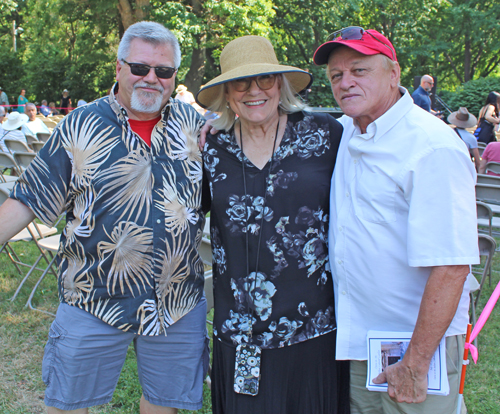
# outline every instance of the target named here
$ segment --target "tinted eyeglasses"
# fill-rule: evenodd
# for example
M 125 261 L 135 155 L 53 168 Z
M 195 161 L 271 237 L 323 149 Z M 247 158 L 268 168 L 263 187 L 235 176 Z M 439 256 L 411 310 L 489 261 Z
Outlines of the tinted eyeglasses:
M 262 90 L 267 90 L 271 89 L 274 85 L 276 80 L 276 74 L 268 74 L 266 75 L 262 75 L 254 77 L 250 77 L 232 80 L 230 83 L 235 90 L 239 92 L 243 92 L 249 89 L 254 79 L 258 87 Z
M 365 32 L 371 36 L 371 37 L 389 49 L 392 55 L 392 59 L 396 61 L 394 52 L 390 46 L 383 42 L 372 34 L 361 27 L 355 26 L 351 26 L 346 28 L 341 29 L 332 33 L 328 36 L 327 41 L 331 41 L 339 37 L 343 40 L 361 40 Z
M 124 60 L 121 60 L 125 63 L 130 66 L 131 73 L 136 76 L 140 76 L 142 77 L 147 76 L 150 70 L 154 69 L 155 73 L 158 78 L 164 79 L 168 79 L 173 76 L 177 69 L 170 67 L 161 67 L 163 66 L 155 67 L 144 64 L 136 63 L 130 63 Z

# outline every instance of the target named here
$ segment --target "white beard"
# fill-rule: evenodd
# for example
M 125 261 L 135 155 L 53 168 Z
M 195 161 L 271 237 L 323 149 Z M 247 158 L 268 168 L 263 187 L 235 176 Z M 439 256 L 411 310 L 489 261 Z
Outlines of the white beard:
M 164 90 L 162 86 L 153 86 L 146 83 L 140 83 L 134 85 L 134 89 L 131 96 L 131 108 L 137 112 L 146 113 L 156 113 L 160 111 L 162 107 L 163 94 Z M 152 93 L 146 92 L 142 90 L 138 90 L 139 87 L 146 87 L 151 88 L 156 90 L 161 93 Z

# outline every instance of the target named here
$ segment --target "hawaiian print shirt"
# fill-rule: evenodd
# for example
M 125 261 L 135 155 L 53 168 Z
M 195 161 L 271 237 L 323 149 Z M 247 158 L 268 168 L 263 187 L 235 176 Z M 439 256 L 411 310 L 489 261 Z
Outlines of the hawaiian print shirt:
M 342 131 L 341 125 L 330 115 L 299 112 L 288 116 L 286 129 L 269 171 L 270 162 L 261 170 L 254 166 L 245 156 L 236 142 L 234 131 L 209 137 L 203 154 L 205 174 L 211 193 L 211 236 L 213 259 L 215 313 L 214 318 L 214 334 L 220 340 L 233 345 L 250 342 L 265 348 L 278 348 L 307 340 L 332 331 L 336 328 L 334 309 L 334 293 L 328 258 L 327 242 L 330 184 Z M 261 238 L 258 269 L 256 265 L 259 238 Z M 246 192 L 243 178 L 242 162 L 245 162 Z M 252 338 L 248 336 L 252 325 Z M 248 249 L 245 241 L 248 234 Z
M 204 269 L 198 251 L 205 219 L 202 209 L 202 161 L 197 142 L 203 120 L 192 107 L 171 99 L 163 110 L 161 119 L 152 132 L 151 148 L 131 130 L 126 112 L 112 94 L 73 111 L 61 121 L 46 144 L 17 183 L 11 196 L 29 207 L 40 220 L 48 225 L 53 224 L 62 213 L 66 212 L 66 226 L 60 238 L 58 284 L 60 301 L 81 308 L 120 330 L 145 335 L 158 335 L 195 307 L 203 295 Z

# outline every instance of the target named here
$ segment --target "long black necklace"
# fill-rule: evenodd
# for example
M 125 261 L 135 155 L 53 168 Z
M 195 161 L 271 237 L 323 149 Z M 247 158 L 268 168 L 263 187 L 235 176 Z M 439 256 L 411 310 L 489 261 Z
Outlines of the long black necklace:
M 251 344 L 252 338 L 253 325 L 254 301 L 252 293 L 255 288 L 258 274 L 260 251 L 267 196 L 267 188 L 270 181 L 279 130 L 280 122 L 279 117 L 273 147 L 271 159 L 264 187 L 264 199 L 262 207 L 260 228 L 256 254 L 256 262 L 254 274 L 254 279 L 247 293 L 247 313 L 249 320 L 248 343 L 243 343 L 237 346 L 236 350 L 234 384 L 234 389 L 236 393 L 245 394 L 254 396 L 258 394 L 260 375 L 260 366 L 261 350 L 259 346 Z M 245 197 L 245 210 L 248 211 L 248 201 L 249 197 L 247 192 L 245 162 L 244 155 L 241 121 L 239 127 L 242 158 L 241 160 L 242 164 L 243 184 Z M 249 239 L 248 235 L 249 229 L 249 216 L 246 212 L 245 226 L 246 262 L 246 270 L 247 278 L 250 278 L 249 253 Z M 252 300 L 252 306 L 250 306 L 250 300 Z

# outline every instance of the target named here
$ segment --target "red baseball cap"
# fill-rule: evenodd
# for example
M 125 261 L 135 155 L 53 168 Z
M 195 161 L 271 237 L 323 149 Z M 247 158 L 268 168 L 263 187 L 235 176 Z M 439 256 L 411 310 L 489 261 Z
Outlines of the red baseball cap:
M 330 55 L 335 48 L 342 45 L 353 49 L 364 55 L 369 55 L 382 54 L 397 62 L 396 52 L 392 44 L 387 38 L 377 31 L 372 29 L 366 30 L 359 27 L 350 27 L 339 31 L 339 36 L 334 39 L 323 44 L 315 51 L 313 60 L 316 65 L 320 65 L 327 64 Z

